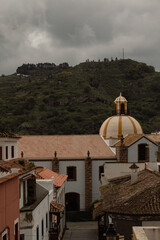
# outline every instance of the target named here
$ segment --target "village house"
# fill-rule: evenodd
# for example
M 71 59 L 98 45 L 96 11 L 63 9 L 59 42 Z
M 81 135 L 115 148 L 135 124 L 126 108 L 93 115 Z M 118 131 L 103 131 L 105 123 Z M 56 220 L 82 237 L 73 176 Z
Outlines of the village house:
M 49 223 L 50 223 L 49 232 L 50 240 L 55 240 L 62 239 L 64 231 L 65 231 L 66 224 L 65 207 L 65 182 L 67 178 L 67 175 L 61 174 L 54 172 L 47 168 L 38 167 L 36 170 L 36 174 L 37 182 L 44 187 L 47 188 L 50 194 L 49 201 L 50 208 Z M 50 185 L 49 186 L 49 181 L 52 181 Z
M 19 217 L 19 178 L 18 174 L 10 172 L 7 168 L 1 166 L 1 163 L 0 166 L 0 239 L 3 240 L 8 240 L 6 239 L 15 240 L 20 240 L 19 227 L 20 222 Z
M 111 218 L 118 233 L 124 235 L 126 240 L 131 240 L 132 228 L 134 226 L 159 226 L 160 222 L 160 173 L 152 170 L 146 169 L 139 172 L 137 171 L 138 167 L 135 163 L 130 166 L 131 174 L 124 176 L 110 179 L 108 184 L 103 186 L 100 188 L 101 194 L 101 200 L 95 206 L 93 213 L 94 219 L 98 220 L 99 235 L 99 239 L 103 239 L 103 235 L 106 231 L 109 222 L 107 217 Z

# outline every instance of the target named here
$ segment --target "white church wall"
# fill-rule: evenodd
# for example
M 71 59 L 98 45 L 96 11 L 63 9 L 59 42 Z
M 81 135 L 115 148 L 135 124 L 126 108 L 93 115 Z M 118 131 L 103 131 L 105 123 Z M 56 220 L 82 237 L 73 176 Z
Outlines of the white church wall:
M 117 163 L 105 163 L 104 166 L 104 174 L 107 179 L 115 178 L 117 177 L 124 176 L 132 173 L 131 172 L 131 171 L 129 167 L 131 166 L 131 163 L 121 163 L 115 162 Z M 139 168 L 138 171 L 140 171 L 144 169 L 145 169 L 145 163 L 138 163 L 136 164 Z
M 73 192 L 81 194 L 80 195 L 80 210 L 85 210 L 85 163 L 84 161 L 80 161 L 74 160 L 76 161 L 72 160 L 74 161 L 60 161 L 59 164 L 59 172 L 63 174 L 67 174 L 67 167 L 70 166 L 75 166 L 76 168 L 76 181 L 66 181 L 65 186 L 65 193 Z
M 52 161 L 42 160 L 44 161 L 29 161 L 32 162 L 36 165 L 40 167 L 48 168 L 48 169 L 52 170 Z
M 149 146 L 149 161 L 153 162 L 157 161 L 156 152 L 157 150 L 158 152 L 158 146 L 157 146 L 147 139 L 143 137 L 144 138 L 142 138 L 138 141 L 129 147 L 128 148 L 128 162 L 138 162 L 138 145 L 141 144 L 148 144 Z
M 99 173 L 99 168 L 101 165 L 102 167 L 105 162 L 105 161 L 96 160 L 94 161 L 93 159 L 92 164 L 92 201 L 93 201 L 100 198 L 100 195 L 99 190 L 101 183 L 100 184 Z
M 14 157 L 12 158 L 17 158 L 18 156 L 17 141 L 17 139 L 9 138 L 0 138 L 0 147 L 2 147 L 2 160 L 7 160 L 12 159 L 11 149 L 13 145 L 14 148 Z M 8 147 L 8 158 L 6 158 L 6 147 Z

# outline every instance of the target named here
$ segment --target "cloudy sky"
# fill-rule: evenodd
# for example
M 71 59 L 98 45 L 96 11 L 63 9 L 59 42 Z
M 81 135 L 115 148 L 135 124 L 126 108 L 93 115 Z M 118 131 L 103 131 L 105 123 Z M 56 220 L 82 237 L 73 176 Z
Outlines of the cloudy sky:
M 15 72 L 17 67 L 25 63 L 52 62 L 58 64 L 62 62 L 67 62 L 73 66 L 88 59 L 93 60 L 115 57 L 122 58 L 122 49 L 125 48 L 125 58 L 131 58 L 135 60 L 144 62 L 155 67 L 157 71 L 160 70 L 160 0 L 0 0 L 0 74 L 10 74 Z

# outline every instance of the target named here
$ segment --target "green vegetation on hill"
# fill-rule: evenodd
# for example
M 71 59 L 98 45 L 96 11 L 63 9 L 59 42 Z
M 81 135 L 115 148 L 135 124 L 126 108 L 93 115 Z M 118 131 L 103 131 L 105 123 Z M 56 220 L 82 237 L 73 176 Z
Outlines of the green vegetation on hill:
M 128 106 L 130 110 L 130 115 L 136 118 L 141 124 L 145 133 L 153 131 L 160 130 L 160 73 L 154 71 L 154 68 L 143 63 L 139 63 L 130 59 L 109 61 L 106 59 L 102 62 L 88 62 L 82 63 L 74 67 L 69 67 L 67 63 L 61 64 L 57 66 L 54 64 L 40 64 L 36 66 L 33 64 L 23 65 L 17 69 L 17 73 L 9 76 L 0 76 L 0 132 L 11 131 L 21 134 L 85 134 L 98 133 L 102 122 L 111 115 L 114 108 L 114 101 L 121 91 L 128 101 Z

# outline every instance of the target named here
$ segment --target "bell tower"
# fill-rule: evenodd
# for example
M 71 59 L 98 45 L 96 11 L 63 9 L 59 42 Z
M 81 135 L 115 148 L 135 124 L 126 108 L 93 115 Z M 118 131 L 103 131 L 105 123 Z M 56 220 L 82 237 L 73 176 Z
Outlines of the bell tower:
M 125 97 L 124 98 L 120 92 L 120 96 L 116 98 L 114 102 L 115 104 L 115 115 L 119 115 L 118 116 L 122 115 L 126 115 L 128 114 L 127 105 L 127 101 Z

